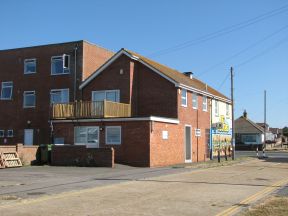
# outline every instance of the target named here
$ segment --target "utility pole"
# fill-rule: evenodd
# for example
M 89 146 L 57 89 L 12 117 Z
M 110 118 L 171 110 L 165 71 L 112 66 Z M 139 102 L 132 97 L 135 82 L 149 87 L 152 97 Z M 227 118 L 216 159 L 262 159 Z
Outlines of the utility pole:
M 263 147 L 263 155 L 264 159 L 266 157 L 265 153 L 266 147 L 266 90 L 264 90 L 264 141 L 262 149 Z
M 235 158 L 235 142 L 234 125 L 234 76 L 233 67 L 230 68 L 231 78 L 231 106 L 232 110 L 231 114 L 232 120 L 232 135 L 231 139 L 232 153 L 232 160 L 236 159 Z

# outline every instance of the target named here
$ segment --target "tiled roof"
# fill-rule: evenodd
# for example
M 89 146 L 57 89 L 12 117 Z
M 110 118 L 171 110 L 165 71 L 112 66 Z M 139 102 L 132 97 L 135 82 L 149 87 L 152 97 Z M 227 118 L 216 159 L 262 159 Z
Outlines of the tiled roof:
M 205 91 L 215 96 L 216 96 L 220 97 L 224 99 L 231 100 L 230 99 L 218 91 L 199 80 L 193 77 L 191 80 L 191 78 L 176 70 L 161 64 L 145 57 L 140 55 L 139 54 L 129 50 L 125 49 L 123 49 L 131 55 L 138 57 L 141 60 L 166 76 L 178 83 L 181 84 L 203 91 Z M 207 89 L 206 91 L 206 87 L 207 85 Z

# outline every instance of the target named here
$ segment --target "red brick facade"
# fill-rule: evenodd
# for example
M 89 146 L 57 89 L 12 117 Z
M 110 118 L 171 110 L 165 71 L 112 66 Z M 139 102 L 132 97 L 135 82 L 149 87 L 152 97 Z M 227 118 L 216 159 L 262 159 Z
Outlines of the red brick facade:
M 81 95 L 78 87 L 84 78 L 88 76 L 92 73 L 109 58 L 113 53 L 104 49 L 83 41 L 77 41 L 66 43 L 40 46 L 6 50 L 0 50 L 0 88 L 2 82 L 9 81 L 13 81 L 13 94 L 11 100 L 0 100 L 0 130 L 5 130 L 5 136 L 0 138 L 0 145 L 7 144 L 24 143 L 24 129 L 33 129 L 34 134 L 33 141 L 34 144 L 44 144 L 50 142 L 50 131 L 48 122 L 50 118 L 50 89 L 62 89 L 69 88 L 69 93 L 70 101 L 74 101 L 74 91 L 76 91 L 76 99 L 81 99 Z M 70 73 L 62 75 L 51 75 L 51 56 L 62 56 L 64 54 L 70 55 Z M 35 91 L 36 97 L 36 104 L 35 108 L 23 108 L 23 95 L 24 91 Z M 30 74 L 24 74 L 24 59 L 36 58 L 36 73 Z M 7 137 L 7 130 L 14 130 L 14 137 Z M 75 81 L 74 77 L 75 71 L 75 63 L 76 61 L 76 90 L 74 87 Z M 76 57 L 75 61 L 75 47 L 77 47 Z M 5 139 L 7 142 L 3 143 Z
M 64 136 L 66 144 L 74 144 L 74 126 L 95 126 L 104 127 L 100 134 L 100 147 L 108 147 L 105 143 L 105 127 L 113 125 L 116 126 L 121 126 L 122 140 L 121 145 L 112 146 L 115 150 L 115 162 L 139 166 L 148 166 L 152 167 L 169 165 L 185 162 L 185 125 L 191 126 L 192 136 L 191 134 L 192 144 L 191 152 L 192 158 L 192 162 L 204 161 L 209 157 L 208 152 L 210 125 L 210 100 L 207 101 L 207 111 L 203 111 L 202 104 L 202 95 L 198 95 L 198 109 L 192 109 L 192 93 L 188 90 L 187 99 L 187 107 L 181 106 L 181 89 L 175 86 L 175 84 L 166 79 L 138 61 L 130 58 L 126 55 L 122 55 L 100 73 L 82 89 L 83 100 L 87 101 L 91 100 L 92 91 L 101 90 L 120 90 L 120 102 L 125 103 L 131 103 L 132 111 L 132 119 L 120 121 L 97 121 L 91 122 L 83 120 L 79 122 L 54 122 L 55 136 Z M 162 120 L 157 121 L 151 120 L 137 121 L 137 118 L 146 118 L 144 117 L 157 116 L 162 117 Z M 200 129 L 201 135 L 196 137 L 195 129 Z M 179 124 L 168 120 L 173 119 L 179 120 Z M 168 136 L 167 139 L 163 137 L 165 132 Z
M 86 148 L 86 146 L 77 146 L 73 145 L 69 146 L 65 145 L 66 146 L 59 146 L 55 145 L 52 147 L 51 156 L 51 165 L 58 166 L 87 166 L 100 167 L 98 166 L 105 167 L 109 167 L 113 168 L 114 166 L 114 149 L 112 148 Z

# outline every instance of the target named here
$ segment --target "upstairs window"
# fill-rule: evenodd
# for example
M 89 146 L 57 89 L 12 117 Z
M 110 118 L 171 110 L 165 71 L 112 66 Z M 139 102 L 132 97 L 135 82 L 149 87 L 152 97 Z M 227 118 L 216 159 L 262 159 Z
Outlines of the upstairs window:
M 69 103 L 69 89 L 53 89 L 55 90 L 51 90 L 50 95 L 50 102 L 51 104 L 56 103 Z
M 4 100 L 11 100 L 12 98 L 13 86 L 13 82 L 9 81 L 11 82 L 2 82 L 1 91 L 1 99 Z
M 102 91 L 92 91 L 92 100 L 95 101 L 104 101 L 104 100 L 116 102 L 120 102 L 120 91 L 118 90 L 106 90 Z
M 215 109 L 214 107 L 215 111 L 215 115 L 218 116 L 219 116 L 219 103 L 216 99 L 215 102 Z
M 36 59 L 25 59 L 24 64 L 24 74 L 29 74 L 36 73 Z
M 193 109 L 197 109 L 198 107 L 198 97 L 196 93 L 193 93 L 192 96 L 192 105 Z
M 226 104 L 226 116 L 229 117 L 230 115 L 230 108 L 229 104 Z
M 65 54 L 61 56 L 55 56 L 51 58 L 51 73 L 52 75 L 56 75 L 69 74 L 70 72 L 70 56 Z
M 182 106 L 187 107 L 187 90 L 183 89 L 182 88 L 181 95 L 181 102 Z
M 204 96 L 203 97 L 202 107 L 203 111 L 207 111 L 207 98 L 208 97 Z
M 32 108 L 36 106 L 36 98 L 35 91 L 25 91 L 23 95 L 23 107 L 26 108 Z

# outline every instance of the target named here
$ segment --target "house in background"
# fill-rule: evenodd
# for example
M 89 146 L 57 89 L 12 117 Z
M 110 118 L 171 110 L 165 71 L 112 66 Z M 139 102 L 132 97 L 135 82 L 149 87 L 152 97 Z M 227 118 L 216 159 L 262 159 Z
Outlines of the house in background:
M 263 123 L 255 123 L 258 125 L 264 129 L 262 130 L 266 130 L 266 142 L 269 143 L 274 142 L 276 137 L 275 136 L 271 130 L 268 124 L 266 123 L 267 124 Z
M 73 42 L 45 45 L 30 47 L 5 50 L 0 50 L 0 110 L 1 114 L 0 127 L 0 144 L 11 144 L 22 143 L 29 145 L 47 144 L 51 142 L 50 137 L 50 126 L 48 122 L 50 118 L 50 104 L 57 103 L 69 103 L 70 101 L 81 100 L 82 95 L 79 89 L 79 85 L 98 68 L 111 57 L 114 53 L 98 46 L 85 41 L 75 41 Z M 59 139 L 58 142 L 63 142 Z
M 235 120 L 235 145 L 236 149 L 248 149 L 246 148 L 256 149 L 256 147 L 262 145 L 264 141 L 264 129 L 252 121 L 248 118 L 246 110 L 245 110 L 242 116 Z
M 114 147 L 116 162 L 138 166 L 147 166 L 151 167 L 168 165 L 180 163 L 204 161 L 209 158 L 211 143 L 210 144 L 211 109 L 215 118 L 213 122 L 223 124 L 222 132 L 218 129 L 217 133 L 229 134 L 231 128 L 229 121 L 231 113 L 229 105 L 226 111 L 226 104 L 231 104 L 230 99 L 201 81 L 195 78 L 191 72 L 182 73 L 125 49 L 121 49 L 80 85 L 83 100 L 68 104 L 53 104 L 51 114 L 55 140 L 61 140 L 64 144 L 85 145 L 89 148 Z M 225 112 L 221 113 L 224 108 Z

